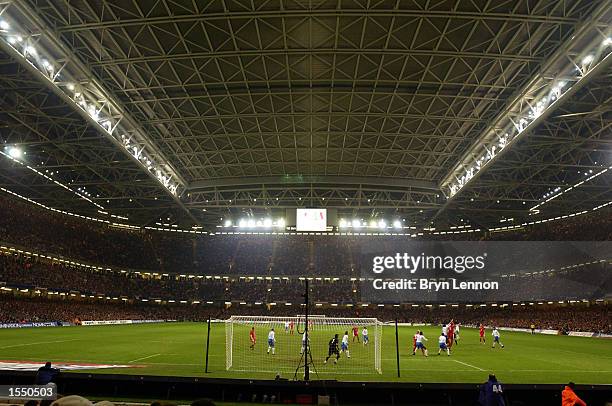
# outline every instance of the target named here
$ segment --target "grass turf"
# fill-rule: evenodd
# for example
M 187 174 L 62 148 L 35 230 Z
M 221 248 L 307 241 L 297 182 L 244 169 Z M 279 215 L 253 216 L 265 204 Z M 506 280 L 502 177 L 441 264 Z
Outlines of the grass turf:
M 487 374 L 493 371 L 503 383 L 565 383 L 569 381 L 586 384 L 610 384 L 612 380 L 612 340 L 576 337 L 537 335 L 533 336 L 525 333 L 501 332 L 505 349 L 491 348 L 490 330 L 487 330 L 487 345 L 478 344 L 478 333 L 475 329 L 462 328 L 460 345 L 454 347 L 451 357 L 437 354 L 437 339 L 440 327 L 422 327 L 429 340 L 430 357 L 426 358 L 420 354 L 411 356 L 414 327 L 399 327 L 401 378 L 396 375 L 394 327 L 384 327 L 382 343 L 382 376 L 375 372 L 372 364 L 364 361 L 366 351 L 358 344 L 350 345 L 352 359 L 341 358 L 337 365 L 321 363 L 326 354 L 313 344 L 313 355 L 319 378 L 360 381 L 397 381 L 446 383 L 455 382 L 474 383 L 486 380 Z M 115 364 L 130 365 L 136 368 L 103 369 L 92 371 L 98 373 L 137 374 L 175 376 L 194 376 L 273 379 L 276 372 L 244 372 L 225 369 L 225 328 L 223 324 L 212 324 L 209 360 L 209 374 L 204 374 L 206 323 L 167 323 L 156 324 L 15 329 L 0 330 L 0 360 Z M 265 354 L 267 332 L 263 327 L 258 330 L 257 352 L 248 350 L 248 332 L 236 332 L 235 341 L 244 335 L 244 349 L 235 351 L 235 362 L 241 359 L 259 369 L 268 370 L 268 365 L 285 365 L 284 377 L 291 378 L 299 357 L 299 350 L 291 354 L 283 353 L 284 342 L 291 339 L 298 350 L 301 337 L 297 335 L 290 337 L 283 331 L 277 331 L 277 359 Z M 320 340 L 314 331 L 312 340 L 328 342 L 329 332 L 320 333 Z

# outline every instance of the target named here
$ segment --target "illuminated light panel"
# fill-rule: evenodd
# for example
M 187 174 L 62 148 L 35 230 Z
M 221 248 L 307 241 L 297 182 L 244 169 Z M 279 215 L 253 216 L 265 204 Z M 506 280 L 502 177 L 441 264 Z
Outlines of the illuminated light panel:
M 444 187 L 448 198 L 452 198 L 489 162 L 497 156 L 511 142 L 525 131 L 529 125 L 538 118 L 569 90 L 583 79 L 585 75 L 610 54 L 610 38 L 606 37 L 602 42 L 605 48 L 602 53 L 599 49 L 601 45 L 597 44 L 595 49 L 582 53 L 577 62 L 568 65 L 563 69 L 559 70 L 557 76 L 567 76 L 572 79 L 559 81 L 551 80 L 547 87 L 548 90 L 538 96 L 534 100 L 522 99 L 518 102 L 525 106 L 514 119 L 509 113 L 502 117 L 500 123 L 494 126 L 495 135 L 493 141 L 485 142 L 476 147 L 482 151 L 475 154 L 476 158 L 456 169 L 454 179 L 446 181 Z M 576 66 L 579 62 L 583 66 Z M 600 31 L 595 35 L 601 35 Z

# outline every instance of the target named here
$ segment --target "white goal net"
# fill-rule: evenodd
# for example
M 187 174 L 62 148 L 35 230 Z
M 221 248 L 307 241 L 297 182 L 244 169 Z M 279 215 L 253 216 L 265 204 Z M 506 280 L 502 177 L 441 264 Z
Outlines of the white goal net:
M 305 348 L 303 344 L 305 321 L 304 317 L 231 316 L 226 322 L 226 369 L 241 372 L 256 372 L 280 374 L 287 378 L 287 373 L 294 373 L 299 365 L 303 365 L 302 354 Z M 366 375 L 375 372 L 382 373 L 381 364 L 382 323 L 374 318 L 345 318 L 327 317 L 320 315 L 309 316 L 309 332 L 310 352 L 314 365 L 311 369 L 311 374 L 337 374 Z M 337 333 L 339 354 L 332 353 L 327 363 L 326 358 L 330 355 L 329 342 Z M 343 335 L 348 334 L 348 349 L 343 350 Z M 269 342 L 270 333 L 273 329 L 274 342 Z M 255 343 L 251 338 L 251 331 L 254 331 Z

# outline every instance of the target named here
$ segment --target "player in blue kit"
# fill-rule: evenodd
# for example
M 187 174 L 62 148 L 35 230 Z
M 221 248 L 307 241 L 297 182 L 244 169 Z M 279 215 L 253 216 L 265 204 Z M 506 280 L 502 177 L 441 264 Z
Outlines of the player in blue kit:
M 275 333 L 274 328 L 272 328 L 269 333 L 268 336 L 268 348 L 267 353 L 269 354 L 271 350 L 273 356 L 274 354 L 275 356 Z
M 341 352 L 347 353 L 346 354 L 348 359 L 349 357 L 350 359 L 349 346 L 349 338 L 348 331 L 345 331 L 345 333 L 342 339 L 341 344 Z
M 448 356 L 450 356 L 450 351 L 447 345 L 447 337 L 443 334 L 441 334 L 439 338 L 439 348 L 438 355 L 440 355 L 442 350 L 446 351 Z
M 504 346 L 502 342 L 500 340 L 500 334 L 497 328 L 495 327 L 494 326 L 492 334 L 493 338 L 493 343 L 492 348 L 495 348 L 496 344 L 499 344 L 501 348 L 504 348 Z
M 428 351 L 425 345 L 425 342 L 429 340 L 424 336 L 422 331 L 419 331 L 417 335 L 416 336 L 415 335 L 416 339 L 415 351 L 420 349 L 425 357 L 428 357 Z

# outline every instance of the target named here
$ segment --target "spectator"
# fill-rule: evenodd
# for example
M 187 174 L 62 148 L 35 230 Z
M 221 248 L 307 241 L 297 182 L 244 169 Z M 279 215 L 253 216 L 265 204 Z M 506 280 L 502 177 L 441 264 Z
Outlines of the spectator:
M 505 406 L 506 402 L 505 404 L 503 389 L 501 383 L 499 382 L 494 374 L 490 374 L 487 382 L 480 387 L 480 392 L 478 401 L 480 406 Z
M 562 393 L 562 406 L 586 406 L 586 403 L 575 394 L 574 389 L 575 385 L 574 382 L 569 382 L 565 387 Z
M 52 382 L 59 373 L 60 369 L 56 368 L 52 368 L 51 362 L 47 362 L 44 366 L 39 368 L 35 380 L 35 384 L 40 385 L 46 385 Z
M 54 401 L 50 406 L 93 406 L 93 403 L 87 399 L 77 395 L 72 395 L 61 397 Z

